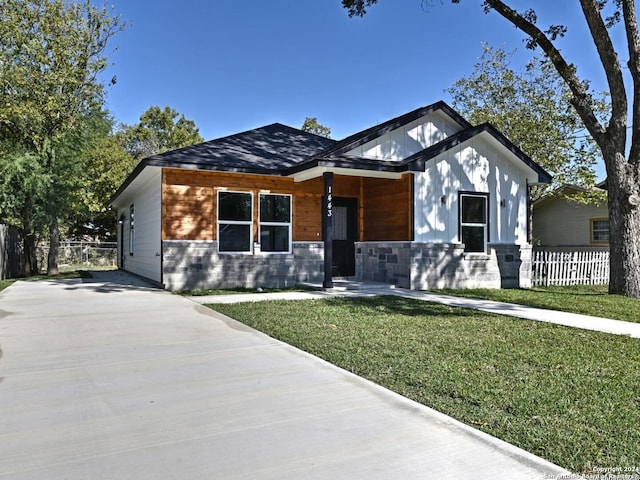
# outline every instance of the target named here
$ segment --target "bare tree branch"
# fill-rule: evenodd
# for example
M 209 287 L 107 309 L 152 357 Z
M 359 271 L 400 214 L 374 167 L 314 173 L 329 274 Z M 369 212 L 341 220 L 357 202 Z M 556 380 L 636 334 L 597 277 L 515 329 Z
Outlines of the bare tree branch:
M 573 65 L 568 64 L 560 52 L 542 30 L 523 16 L 500 0 L 485 0 L 485 5 L 492 8 L 531 37 L 533 44 L 541 48 L 554 65 L 571 90 L 573 97 L 572 103 L 583 120 L 586 128 L 598 144 L 602 145 L 606 142 L 605 129 L 598 120 L 591 104 L 591 98 L 585 86 L 576 75 L 576 71 Z
M 624 148 L 626 134 L 627 112 L 628 107 L 626 91 L 624 83 L 620 61 L 614 47 L 607 28 L 602 18 L 600 6 L 598 0 L 579 0 L 605 72 L 611 95 L 612 111 L 609 128 L 616 124 L 616 131 L 620 132 L 620 138 L 613 139 L 619 145 L 615 148 Z

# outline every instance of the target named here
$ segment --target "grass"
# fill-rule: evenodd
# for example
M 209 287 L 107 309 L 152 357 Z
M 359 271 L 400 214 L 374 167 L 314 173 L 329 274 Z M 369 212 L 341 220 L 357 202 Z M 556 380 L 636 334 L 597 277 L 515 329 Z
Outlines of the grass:
M 14 279 L 8 279 L 6 280 L 0 280 L 0 291 L 1 291 L 13 284 L 16 280 Z
M 257 293 L 271 293 L 287 291 L 295 292 L 296 291 L 305 291 L 314 290 L 311 288 L 300 287 L 284 288 L 267 288 L 261 287 L 260 292 L 256 288 L 236 287 L 235 288 L 225 289 L 192 290 L 187 290 L 179 292 L 180 295 L 187 296 L 201 296 L 224 295 L 238 294 Z
M 369 298 L 340 298 L 300 301 L 280 301 L 211 306 L 217 310 L 244 323 L 428 406 L 578 473 L 594 472 L 596 468 L 640 467 L 640 341 L 626 337 L 578 330 L 549 324 L 516 319 L 395 297 Z
M 592 286 L 539 287 L 528 289 L 481 289 L 459 290 L 438 290 L 437 293 L 499 301 L 582 314 L 640 323 L 640 300 L 618 295 L 608 295 L 606 285 Z

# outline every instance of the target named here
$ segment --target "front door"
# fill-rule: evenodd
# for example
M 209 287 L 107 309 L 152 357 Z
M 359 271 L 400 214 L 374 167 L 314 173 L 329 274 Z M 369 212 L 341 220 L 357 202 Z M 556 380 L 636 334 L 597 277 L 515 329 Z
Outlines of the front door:
M 355 243 L 357 240 L 357 198 L 334 198 L 333 205 L 333 219 L 334 227 L 333 252 L 332 275 L 338 277 L 355 276 Z

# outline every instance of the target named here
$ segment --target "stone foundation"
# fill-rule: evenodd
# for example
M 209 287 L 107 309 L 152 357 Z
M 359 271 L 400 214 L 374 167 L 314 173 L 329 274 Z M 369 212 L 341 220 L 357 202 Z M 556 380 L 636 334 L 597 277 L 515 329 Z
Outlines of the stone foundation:
M 265 287 L 270 288 L 281 288 L 292 287 L 301 282 L 322 282 L 324 253 L 322 242 L 294 242 L 292 254 L 267 254 L 263 253 L 247 254 L 218 254 L 218 246 L 216 241 L 163 241 L 163 283 L 166 289 L 174 291 L 202 289 L 214 289 L 242 287 L 249 288 Z
M 356 242 L 356 279 L 358 281 L 372 281 L 388 283 L 399 287 L 420 290 L 447 288 L 461 289 L 470 288 L 525 288 L 531 286 L 531 248 L 514 245 L 490 244 L 488 254 L 466 254 L 461 244 L 435 244 L 412 242 Z M 174 291 L 244 287 L 249 288 L 265 287 L 270 288 L 281 288 L 292 287 L 301 282 L 322 283 L 324 274 L 324 247 L 322 242 L 294 242 L 292 254 L 218 254 L 217 242 L 205 241 L 163 241 L 163 283 L 166 289 Z
M 393 284 L 399 287 L 419 290 L 449 288 L 459 289 L 474 288 L 509 288 L 526 287 L 531 285 L 531 248 L 514 245 L 490 245 L 488 254 L 466 254 L 462 245 L 456 244 L 434 244 L 411 242 L 357 242 L 356 247 L 356 279 L 360 281 L 377 281 Z

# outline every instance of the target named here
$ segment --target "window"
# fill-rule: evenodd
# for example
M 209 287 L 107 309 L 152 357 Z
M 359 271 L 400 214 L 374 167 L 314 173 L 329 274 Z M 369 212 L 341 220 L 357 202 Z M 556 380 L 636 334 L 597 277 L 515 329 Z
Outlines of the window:
M 334 230 L 334 240 L 348 240 L 348 211 L 347 207 L 341 206 L 333 206 Z
M 488 198 L 488 194 L 460 193 L 459 197 L 460 201 L 460 223 L 459 227 L 460 239 L 465 246 L 464 251 L 483 253 L 486 251 L 486 242 L 488 235 L 488 212 L 487 208 Z
M 252 193 L 219 191 L 218 196 L 218 244 L 219 252 L 251 252 L 252 238 L 253 197 Z
M 260 245 L 262 252 L 272 252 L 291 253 L 291 195 L 265 194 L 260 194 L 260 211 L 259 215 Z
M 605 218 L 601 218 L 599 219 L 590 219 L 591 229 L 591 243 L 609 243 L 609 220 Z
M 134 254 L 135 244 L 135 240 L 134 217 L 134 207 L 133 203 L 130 207 L 129 224 L 130 224 L 129 229 L 129 254 L 132 255 Z

